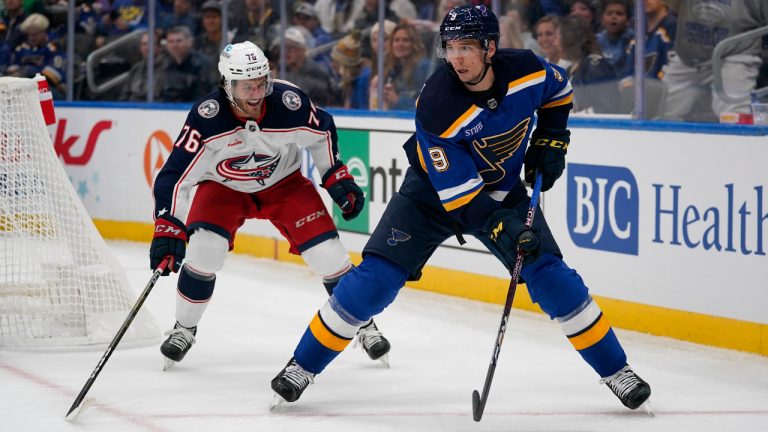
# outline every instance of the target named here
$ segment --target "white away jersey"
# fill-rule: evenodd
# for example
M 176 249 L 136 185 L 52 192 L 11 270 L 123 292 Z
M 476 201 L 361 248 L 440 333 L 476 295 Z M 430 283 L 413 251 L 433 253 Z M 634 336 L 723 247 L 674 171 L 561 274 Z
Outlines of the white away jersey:
M 324 173 L 338 160 L 337 133 L 331 115 L 316 107 L 300 89 L 287 82 L 275 80 L 273 92 L 265 98 L 265 106 L 261 119 L 244 121 L 234 114 L 225 93 L 221 90 L 211 93 L 192 107 L 168 159 L 156 178 L 153 191 L 155 200 L 154 218 L 169 214 L 184 221 L 188 211 L 191 189 L 201 181 L 215 181 L 237 191 L 251 193 L 267 189 L 300 168 L 302 148 L 308 148 L 320 173 Z

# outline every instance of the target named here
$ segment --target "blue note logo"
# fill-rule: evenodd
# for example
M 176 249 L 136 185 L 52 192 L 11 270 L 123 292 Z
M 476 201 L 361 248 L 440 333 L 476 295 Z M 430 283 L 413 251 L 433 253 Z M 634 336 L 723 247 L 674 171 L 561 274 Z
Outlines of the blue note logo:
M 568 163 L 567 219 L 569 232 L 574 243 L 581 247 L 634 255 L 638 254 L 639 199 L 636 180 L 628 168 Z

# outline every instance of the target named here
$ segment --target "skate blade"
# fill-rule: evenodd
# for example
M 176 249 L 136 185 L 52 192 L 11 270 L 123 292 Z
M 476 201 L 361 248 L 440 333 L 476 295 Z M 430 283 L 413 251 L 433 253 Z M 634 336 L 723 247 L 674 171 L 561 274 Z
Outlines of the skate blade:
M 172 368 L 177 362 L 174 361 L 170 359 L 164 357 L 163 370 L 164 371 L 166 371 Z
M 65 416 L 65 420 L 69 422 L 74 421 L 77 417 L 88 409 L 95 402 L 95 398 L 86 398 L 79 406 L 75 408 L 72 412 Z
M 655 413 L 654 413 L 651 405 L 650 400 L 646 400 L 643 404 L 640 405 L 639 409 L 640 409 L 647 414 L 652 417 L 655 417 Z
M 274 393 L 273 398 L 269 405 L 269 411 L 273 411 L 279 406 L 287 402 L 286 400 L 276 393 Z
M 377 359 L 383 366 L 383 367 L 388 369 L 390 368 L 389 357 L 388 353 L 386 354 L 385 354 L 381 357 Z

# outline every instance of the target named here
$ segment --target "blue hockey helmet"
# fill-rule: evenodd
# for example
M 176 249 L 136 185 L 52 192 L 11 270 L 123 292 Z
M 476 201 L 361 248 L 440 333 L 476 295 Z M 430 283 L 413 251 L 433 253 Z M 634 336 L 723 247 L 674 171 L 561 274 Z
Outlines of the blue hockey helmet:
M 498 18 L 490 9 L 483 5 L 461 5 L 453 8 L 446 14 L 440 26 L 439 33 L 440 48 L 444 51 L 447 41 L 462 39 L 475 39 L 480 41 L 484 49 L 488 50 L 488 41 L 492 40 L 498 45 L 500 34 L 500 30 Z

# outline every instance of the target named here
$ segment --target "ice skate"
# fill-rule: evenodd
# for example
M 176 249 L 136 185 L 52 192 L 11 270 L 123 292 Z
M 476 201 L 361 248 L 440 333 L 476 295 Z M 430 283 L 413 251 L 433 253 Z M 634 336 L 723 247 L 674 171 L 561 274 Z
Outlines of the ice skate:
M 168 337 L 161 346 L 160 350 L 164 357 L 164 371 L 169 369 L 176 363 L 182 360 L 195 342 L 196 327 L 188 328 L 182 326 L 177 322 L 173 328 L 165 333 Z
M 373 320 L 371 320 L 359 329 L 356 335 L 353 347 L 360 345 L 369 357 L 373 360 L 379 360 L 385 367 L 389 368 L 388 354 L 390 350 L 391 346 L 389 342 L 378 328 Z
M 271 387 L 276 393 L 270 406 L 271 411 L 280 404 L 284 402 L 293 402 L 299 399 L 299 398 L 308 385 L 314 383 L 314 374 L 305 370 L 292 358 L 286 366 L 271 382 Z
M 627 365 L 611 376 L 601 379 L 600 382 L 606 384 L 625 406 L 633 410 L 642 406 L 644 411 L 651 415 L 653 415 L 650 405 L 649 398 L 651 394 L 651 389 L 648 383 L 641 378 L 631 369 L 629 365 Z

